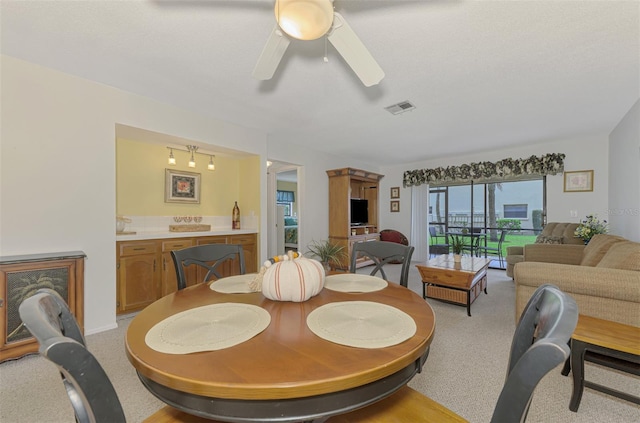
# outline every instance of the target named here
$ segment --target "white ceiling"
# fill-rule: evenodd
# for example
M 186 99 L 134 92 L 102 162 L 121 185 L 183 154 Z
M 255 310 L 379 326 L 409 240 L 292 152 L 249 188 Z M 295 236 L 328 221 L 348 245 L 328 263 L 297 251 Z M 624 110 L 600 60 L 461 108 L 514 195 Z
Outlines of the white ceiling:
M 479 1 L 335 0 L 335 10 L 339 10 L 387 74 L 380 84 L 366 89 L 329 43 L 327 64 L 323 62 L 326 41 L 292 41 L 272 81 L 256 81 L 250 74 L 275 23 L 271 0 L 195 1 L 4 1 L 0 2 L 3 53 L 245 126 L 262 130 L 272 139 L 302 144 L 318 150 L 381 164 L 399 164 L 431 158 L 557 139 L 609 133 L 640 96 L 640 3 L 636 1 Z M 417 109 L 394 117 L 383 108 L 406 99 L 414 103 Z

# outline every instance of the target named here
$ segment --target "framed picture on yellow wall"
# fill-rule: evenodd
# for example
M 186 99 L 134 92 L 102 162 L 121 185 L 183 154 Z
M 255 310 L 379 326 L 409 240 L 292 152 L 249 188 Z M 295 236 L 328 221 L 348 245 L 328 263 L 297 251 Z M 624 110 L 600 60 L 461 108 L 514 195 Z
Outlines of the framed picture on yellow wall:
M 165 169 L 165 202 L 172 203 L 200 203 L 200 181 L 201 175 L 198 173 Z

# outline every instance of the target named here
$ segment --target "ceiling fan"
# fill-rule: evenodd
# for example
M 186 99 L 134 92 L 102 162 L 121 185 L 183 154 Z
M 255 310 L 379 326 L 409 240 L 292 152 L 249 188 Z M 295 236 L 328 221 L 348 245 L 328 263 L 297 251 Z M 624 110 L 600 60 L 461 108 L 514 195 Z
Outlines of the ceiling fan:
M 276 24 L 265 45 L 252 74 L 258 80 L 268 80 L 272 78 L 290 42 L 290 37 L 300 40 L 315 40 L 326 35 L 328 40 L 367 87 L 378 84 L 385 75 L 382 69 L 346 21 L 343 16 L 333 10 L 333 0 L 276 0 L 274 9 L 276 20 Z

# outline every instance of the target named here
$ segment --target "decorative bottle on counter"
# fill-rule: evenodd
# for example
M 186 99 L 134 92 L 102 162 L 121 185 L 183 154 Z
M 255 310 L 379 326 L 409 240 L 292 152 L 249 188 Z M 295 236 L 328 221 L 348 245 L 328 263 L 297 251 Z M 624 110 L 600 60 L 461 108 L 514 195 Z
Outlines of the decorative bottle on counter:
M 236 200 L 235 202 L 232 213 L 232 229 L 240 229 L 240 211 Z

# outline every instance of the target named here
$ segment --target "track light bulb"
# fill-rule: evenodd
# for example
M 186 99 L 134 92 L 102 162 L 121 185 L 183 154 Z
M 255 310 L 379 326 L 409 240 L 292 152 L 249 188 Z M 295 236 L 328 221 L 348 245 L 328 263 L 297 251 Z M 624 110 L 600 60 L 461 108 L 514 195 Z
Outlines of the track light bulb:
M 172 148 L 171 150 L 170 148 L 170 154 L 168 158 L 168 164 L 170 165 L 174 165 L 176 164 L 176 160 L 173 154 Z
M 212 171 L 215 170 L 215 165 L 213 161 L 213 157 L 215 156 L 210 156 L 210 160 L 208 164 L 207 169 Z

